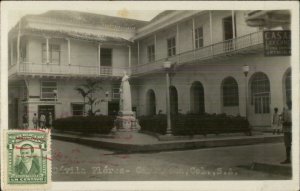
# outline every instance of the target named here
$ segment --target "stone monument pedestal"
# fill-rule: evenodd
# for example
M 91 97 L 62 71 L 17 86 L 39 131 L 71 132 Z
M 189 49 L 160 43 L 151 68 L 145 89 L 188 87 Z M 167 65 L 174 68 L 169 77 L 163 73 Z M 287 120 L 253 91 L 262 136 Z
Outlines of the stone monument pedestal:
M 114 127 L 113 132 L 130 132 L 134 131 L 136 132 L 140 130 L 140 127 L 138 121 L 134 115 L 135 114 L 131 111 L 121 111 L 117 117 L 114 123 Z

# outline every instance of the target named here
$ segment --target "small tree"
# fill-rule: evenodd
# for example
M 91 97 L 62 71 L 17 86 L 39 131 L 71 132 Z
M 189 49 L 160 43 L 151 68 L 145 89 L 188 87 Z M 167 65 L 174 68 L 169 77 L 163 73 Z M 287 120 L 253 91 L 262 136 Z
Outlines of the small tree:
M 95 111 L 93 111 L 93 106 L 98 104 L 99 103 L 99 99 L 93 95 L 98 91 L 102 89 L 100 86 L 100 82 L 95 80 L 86 80 L 86 83 L 81 85 L 77 87 L 75 87 L 75 90 L 83 97 L 84 107 L 84 112 L 86 113 L 85 109 L 85 105 L 89 105 L 90 107 L 90 109 L 88 111 L 88 115 L 91 116 L 95 115 L 96 112 L 100 111 L 99 109 Z M 86 100 L 87 97 L 87 102 Z

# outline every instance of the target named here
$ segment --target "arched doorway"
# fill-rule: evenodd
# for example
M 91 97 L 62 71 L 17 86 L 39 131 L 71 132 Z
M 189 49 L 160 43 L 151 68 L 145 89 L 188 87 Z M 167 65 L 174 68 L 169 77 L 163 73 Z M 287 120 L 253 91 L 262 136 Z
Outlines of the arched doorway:
M 146 98 L 146 115 L 150 115 L 149 116 L 157 114 L 156 113 L 156 100 L 154 91 L 151 89 L 147 91 Z
M 205 112 L 204 92 L 204 90 L 203 86 L 200 82 L 196 81 L 197 82 L 193 82 L 191 87 L 190 90 L 190 103 L 191 113 L 197 114 L 201 114 Z
M 259 72 L 252 75 L 250 82 L 250 99 L 252 119 L 252 124 L 256 126 L 269 126 L 270 124 L 270 102 L 271 98 L 270 91 L 270 82 L 266 74 L 262 72 Z
M 174 115 L 174 114 L 178 114 L 178 95 L 176 87 L 172 86 L 169 87 L 170 93 L 170 113 Z
M 289 68 L 285 73 L 285 75 L 283 77 L 283 81 L 284 85 L 283 83 L 284 91 L 284 98 L 285 96 L 284 104 L 287 105 L 287 103 L 292 101 L 291 94 L 292 96 L 292 87 L 290 86 L 292 86 L 291 82 L 292 84 L 291 79 L 291 69 Z

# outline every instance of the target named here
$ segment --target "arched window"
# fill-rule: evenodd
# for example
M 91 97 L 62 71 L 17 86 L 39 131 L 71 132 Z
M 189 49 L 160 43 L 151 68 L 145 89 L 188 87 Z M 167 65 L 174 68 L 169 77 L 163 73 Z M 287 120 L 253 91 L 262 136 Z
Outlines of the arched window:
M 261 72 L 260 72 L 258 73 L 257 73 L 252 76 L 251 85 L 251 104 L 254 105 L 255 111 L 255 113 L 259 114 L 260 113 L 270 113 L 270 83 L 268 78 L 267 75 Z
M 233 77 L 229 77 L 225 79 L 224 80 L 222 84 L 223 103 L 223 105 L 224 107 L 229 106 L 238 106 L 239 104 L 239 103 L 238 85 L 236 81 Z
M 287 105 L 290 101 L 291 102 L 292 89 L 291 86 L 291 70 L 290 70 L 286 73 L 285 78 L 285 89 L 286 99 L 286 103 Z
M 156 113 L 156 100 L 154 91 L 151 89 L 147 91 L 146 100 L 146 105 L 147 115 L 155 115 Z

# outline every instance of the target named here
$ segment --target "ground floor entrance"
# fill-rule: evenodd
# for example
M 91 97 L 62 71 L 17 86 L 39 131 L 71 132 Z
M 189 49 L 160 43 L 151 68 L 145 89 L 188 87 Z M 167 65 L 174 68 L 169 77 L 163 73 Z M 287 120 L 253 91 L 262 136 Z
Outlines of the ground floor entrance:
M 47 128 L 48 126 L 48 129 L 51 125 L 51 121 L 52 121 L 52 123 L 55 118 L 55 106 L 53 105 L 39 105 L 38 108 L 38 119 L 40 119 L 42 114 L 44 114 L 46 118 L 46 122 L 45 124 Z M 40 125 L 41 127 L 40 120 L 39 121 L 39 127 Z M 52 115 L 52 119 L 51 118 Z
M 116 116 L 118 114 L 119 110 L 119 102 L 113 101 L 112 102 L 108 102 L 108 115 L 112 116 Z

